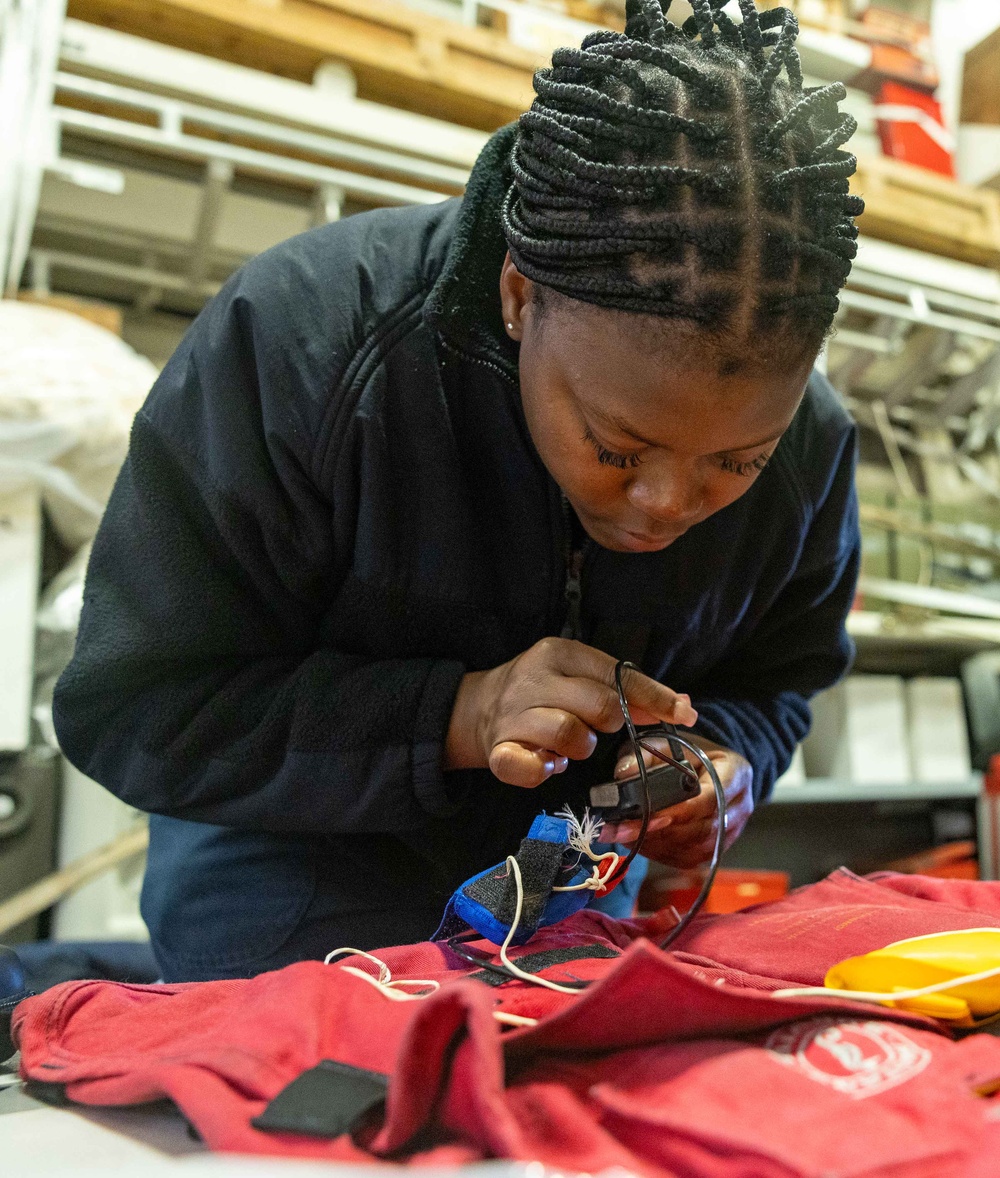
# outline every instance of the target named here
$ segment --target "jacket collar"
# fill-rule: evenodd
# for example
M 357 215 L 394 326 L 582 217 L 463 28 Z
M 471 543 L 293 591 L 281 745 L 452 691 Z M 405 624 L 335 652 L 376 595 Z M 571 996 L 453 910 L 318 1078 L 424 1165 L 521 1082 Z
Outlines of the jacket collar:
M 509 124 L 493 135 L 482 150 L 472 170 L 460 211 L 454 237 L 448 250 L 443 268 L 428 297 L 424 311 L 425 320 L 459 349 L 479 356 L 500 366 L 510 378 L 517 382 L 518 347 L 503 330 L 499 278 L 507 247 L 500 225 L 500 208 L 512 180 L 510 158 L 517 131 L 517 124 Z

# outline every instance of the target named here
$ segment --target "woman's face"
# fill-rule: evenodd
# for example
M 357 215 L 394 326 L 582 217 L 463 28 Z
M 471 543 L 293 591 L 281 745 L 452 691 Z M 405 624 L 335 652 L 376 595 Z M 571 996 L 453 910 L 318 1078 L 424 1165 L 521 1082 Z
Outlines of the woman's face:
M 767 360 L 726 361 L 698 330 L 683 321 L 649 321 L 558 297 L 543 307 L 508 258 L 500 281 L 505 323 L 511 336 L 520 341 L 520 386 L 527 423 L 539 455 L 573 507 L 588 535 L 604 548 L 626 552 L 653 552 L 667 547 L 694 525 L 736 500 L 750 488 L 792 420 L 802 397 L 815 356 L 792 340 L 787 355 L 775 354 Z

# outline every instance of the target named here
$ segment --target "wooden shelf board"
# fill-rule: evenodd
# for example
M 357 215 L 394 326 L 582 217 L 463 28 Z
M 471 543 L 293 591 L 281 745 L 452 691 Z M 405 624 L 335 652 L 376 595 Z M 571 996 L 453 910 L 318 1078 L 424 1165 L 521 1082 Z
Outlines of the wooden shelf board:
M 317 66 L 326 59 L 344 62 L 355 72 L 361 97 L 465 125 L 491 130 L 517 117 L 532 100 L 531 76 L 541 60 L 496 33 L 429 16 L 389 0 L 144 0 L 69 0 L 67 16 L 301 81 L 310 81 Z

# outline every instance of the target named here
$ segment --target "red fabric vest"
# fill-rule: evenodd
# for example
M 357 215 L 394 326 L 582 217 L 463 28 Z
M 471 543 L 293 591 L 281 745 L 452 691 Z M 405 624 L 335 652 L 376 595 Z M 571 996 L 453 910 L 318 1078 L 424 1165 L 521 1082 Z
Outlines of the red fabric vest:
M 951 929 L 1000 925 L 1000 885 L 880 875 L 863 879 L 841 871 L 780 901 L 732 915 L 700 917 L 676 948 L 663 953 L 650 940 L 664 931 L 658 920 L 620 922 L 586 911 L 535 936 L 521 955 L 589 945 L 622 951 L 617 958 L 579 958 L 540 971 L 553 981 L 593 980 L 576 996 L 517 982 L 488 987 L 441 944 L 419 944 L 380 951 L 395 976 L 439 980 L 442 989 L 421 1000 L 394 1001 L 341 965 L 377 972 L 361 958 L 302 963 L 249 980 L 154 986 L 69 982 L 17 1007 L 15 1025 L 25 1078 L 63 1085 L 70 1100 L 116 1106 L 170 1097 L 213 1149 L 358 1161 L 387 1158 L 442 1164 L 504 1157 L 593 1172 L 617 1165 L 642 1175 L 718 1178 L 862 1178 L 986 1178 L 985 1158 L 1000 1142 L 1000 1040 L 982 1032 L 955 1042 L 931 1020 L 841 999 L 776 999 L 770 992 L 785 986 L 818 984 L 835 962 L 902 938 Z M 283 1088 L 322 1060 L 334 1060 L 390 1076 L 385 1113 L 370 1130 L 332 1140 L 260 1131 L 249 1124 Z M 535 1027 L 508 1029 L 492 1017 L 495 1009 L 539 1019 Z

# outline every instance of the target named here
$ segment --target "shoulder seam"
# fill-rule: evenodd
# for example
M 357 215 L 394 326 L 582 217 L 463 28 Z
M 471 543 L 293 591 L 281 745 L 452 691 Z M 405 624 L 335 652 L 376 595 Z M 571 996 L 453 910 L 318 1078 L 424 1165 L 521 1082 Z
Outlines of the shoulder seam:
M 364 340 L 337 381 L 330 390 L 328 404 L 317 432 L 311 471 L 314 480 L 319 484 L 327 464 L 328 454 L 337 423 L 346 406 L 347 391 L 356 384 L 363 371 L 382 358 L 376 354 L 386 339 L 395 334 L 398 328 L 422 308 L 433 283 L 427 281 L 382 317 L 373 333 Z

